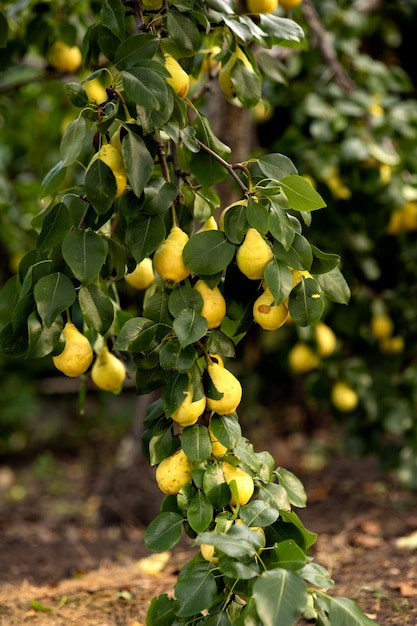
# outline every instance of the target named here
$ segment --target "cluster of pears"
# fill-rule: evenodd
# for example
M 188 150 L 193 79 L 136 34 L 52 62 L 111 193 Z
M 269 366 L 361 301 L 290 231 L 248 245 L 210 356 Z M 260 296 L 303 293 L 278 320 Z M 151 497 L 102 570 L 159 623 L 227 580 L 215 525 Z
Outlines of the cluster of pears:
M 291 371 L 295 374 L 305 374 L 319 367 L 322 359 L 329 357 L 336 349 L 337 345 L 337 338 L 333 330 L 323 322 L 319 321 L 313 328 L 313 333 L 314 347 L 303 341 L 298 341 L 290 350 L 288 356 L 288 360 Z
M 296 7 L 301 4 L 302 0 L 246 0 L 247 7 L 249 12 L 257 14 L 264 13 L 268 14 L 273 13 L 279 5 L 286 10 L 290 10 Z
M 401 353 L 404 349 L 404 340 L 402 336 L 398 335 L 394 335 L 394 323 L 390 316 L 385 313 L 378 313 L 380 314 L 375 314 L 371 317 L 370 326 L 372 335 L 377 339 L 379 347 L 382 353 L 390 354 Z
M 88 338 L 81 332 L 78 329 L 73 322 L 67 321 L 64 327 L 63 332 L 65 343 L 63 351 L 59 354 L 52 357 L 55 367 L 67 376 L 71 378 L 76 378 L 81 376 L 86 373 L 93 361 L 94 355 L 94 351 Z M 115 392 L 121 388 L 126 376 L 126 369 L 121 360 L 109 351 L 107 345 L 103 344 L 99 351 L 95 361 L 91 370 L 91 377 L 96 386 L 106 391 Z

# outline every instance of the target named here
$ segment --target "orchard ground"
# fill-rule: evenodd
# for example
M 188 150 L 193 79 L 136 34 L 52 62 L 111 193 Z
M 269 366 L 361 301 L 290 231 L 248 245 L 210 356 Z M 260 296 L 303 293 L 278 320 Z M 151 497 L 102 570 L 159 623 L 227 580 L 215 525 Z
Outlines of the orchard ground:
M 46 626 L 133 626 L 144 623 L 148 604 L 155 594 L 172 592 L 178 570 L 196 548 L 186 539 L 169 554 L 153 555 L 144 548 L 143 526 L 128 515 L 117 524 L 104 523 L 100 512 L 106 503 L 106 486 L 113 458 L 108 459 L 108 448 L 91 459 L 91 446 L 79 450 L 70 454 L 58 448 L 24 457 L 13 456 L 3 457 L 0 472 L 0 626 L 20 626 L 25 623 Z M 382 626 L 394 625 L 413 626 L 417 623 L 417 494 L 403 489 L 395 480 L 379 471 L 377 458 L 349 458 L 341 452 L 342 433 L 325 421 L 308 436 L 301 431 L 257 430 L 255 448 L 270 450 L 278 464 L 293 470 L 302 480 L 308 493 L 308 507 L 298 512 L 307 527 L 320 535 L 314 549 L 315 560 L 329 569 L 336 584 L 330 593 L 353 598 L 367 614 Z M 287 407 L 289 422 L 300 423 L 298 407 Z M 300 619 L 299 625 L 308 623 Z

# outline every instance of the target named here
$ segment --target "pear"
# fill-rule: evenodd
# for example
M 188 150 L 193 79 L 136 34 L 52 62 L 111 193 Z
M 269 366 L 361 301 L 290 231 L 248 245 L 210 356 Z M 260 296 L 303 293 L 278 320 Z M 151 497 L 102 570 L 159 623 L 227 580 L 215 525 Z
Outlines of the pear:
M 156 251 L 153 258 L 154 268 L 162 280 L 177 283 L 189 276 L 191 272 L 184 264 L 182 254 L 184 248 L 189 239 L 188 235 L 181 229 L 177 226 L 173 226 L 167 238 L 161 244 Z
M 247 7 L 249 12 L 257 14 L 264 13 L 269 14 L 274 12 L 278 6 L 279 3 L 278 0 L 247 0 Z
M 74 73 L 79 69 L 82 63 L 82 54 L 80 49 L 76 46 L 69 46 L 58 39 L 52 46 L 49 55 L 49 61 L 52 67 L 53 67 L 58 71 L 64 73 Z
M 185 486 L 191 481 L 192 475 L 192 462 L 186 455 L 182 449 L 180 449 L 172 455 L 161 461 L 156 470 L 156 479 L 159 489 L 166 494 L 177 494 L 181 488 Z
M 329 356 L 333 353 L 336 348 L 337 343 L 337 339 L 332 329 L 323 322 L 318 322 L 314 328 L 314 334 L 317 344 L 318 353 L 321 358 L 325 358 Z
M 306 343 L 302 342 L 297 342 L 289 352 L 288 359 L 290 367 L 295 374 L 305 374 L 317 368 L 320 363 L 320 359 Z
M 337 409 L 342 412 L 350 412 L 354 410 L 357 406 L 359 401 L 357 394 L 353 388 L 349 385 L 343 381 L 337 381 L 334 385 L 331 390 L 331 401 L 333 405 Z
M 232 481 L 235 481 L 238 493 L 238 501 L 233 493 L 229 504 L 234 505 L 238 504 L 244 506 L 249 501 L 253 494 L 254 490 L 254 482 L 252 477 L 245 471 L 239 467 L 236 467 L 224 461 L 221 464 L 222 470 L 226 481 L 229 486 Z
M 371 319 L 371 332 L 375 338 L 379 340 L 383 340 L 389 338 L 392 334 L 394 330 L 394 324 L 392 320 L 388 315 L 384 314 L 374 314 Z
M 89 101 L 98 104 L 105 102 L 108 98 L 105 86 L 103 86 L 98 78 L 93 79 L 83 83 L 83 88 L 87 95 Z
M 254 280 L 262 278 L 266 265 L 273 259 L 273 253 L 271 248 L 257 230 L 251 227 L 247 232 L 244 241 L 239 247 L 236 256 L 236 261 L 240 271 L 250 279 Z
M 209 427 L 209 434 L 212 444 L 212 452 L 213 456 L 217 457 L 221 457 L 225 455 L 227 451 L 227 447 L 218 441 L 216 437 L 213 433 Z
M 226 303 L 224 298 L 218 287 L 211 288 L 202 280 L 198 280 L 194 287 L 194 289 L 203 297 L 203 307 L 200 314 L 207 319 L 208 325 L 208 330 L 216 328 L 220 325 L 226 314 Z
M 214 411 L 220 415 L 227 415 L 233 413 L 236 409 L 240 402 L 242 397 L 242 387 L 236 377 L 226 368 L 210 359 L 207 366 L 208 373 L 214 386 L 219 393 L 223 393 L 223 398 L 216 400 L 207 396 L 207 407 L 210 411 Z
M 125 366 L 123 364 L 114 354 L 110 353 L 106 345 L 104 345 L 100 351 L 93 365 L 91 372 L 91 377 L 96 386 L 104 390 L 112 392 L 120 389 L 126 376 Z
M 308 278 L 313 278 L 309 271 L 305 270 L 291 270 L 292 276 L 292 286 L 293 288 L 299 284 L 303 278 L 307 279 Z
M 128 284 L 136 289 L 140 290 L 144 290 L 148 288 L 155 280 L 155 275 L 153 269 L 153 265 L 152 260 L 148 257 L 147 257 L 141 261 L 132 272 L 125 275 L 125 280 Z
M 203 226 L 196 232 L 205 232 L 211 230 L 218 230 L 218 225 L 214 216 L 210 216 L 204 223 Z
M 171 86 L 174 90 L 178 97 L 182 99 L 186 97 L 188 93 L 190 80 L 189 76 L 175 58 L 168 54 L 165 54 L 165 68 L 169 71 L 170 77 L 166 80 Z
M 62 372 L 67 376 L 73 378 L 80 376 L 87 370 L 91 363 L 93 358 L 93 351 L 89 341 L 76 327 L 72 322 L 67 322 L 64 327 L 63 332 L 65 339 L 65 346 L 63 352 L 56 356 L 53 356 L 53 362 L 56 368 Z
M 121 154 L 117 148 L 110 144 L 104 144 L 94 156 L 90 162 L 89 167 L 98 159 L 102 160 L 111 170 L 116 180 L 116 198 L 121 196 L 125 190 L 127 182 L 127 177 L 123 159 Z
M 219 73 L 218 80 L 220 88 L 225 95 L 230 98 L 234 98 L 236 95 L 234 85 L 232 81 L 231 74 L 233 68 L 238 58 L 242 61 L 245 66 L 253 72 L 253 68 L 248 58 L 238 46 L 236 51 L 228 60 L 222 68 Z
M 214 556 L 215 551 L 215 547 L 211 544 L 201 544 L 200 546 L 200 550 L 201 554 L 205 560 L 209 561 L 215 564 L 218 563 L 219 559 L 218 557 Z
M 193 391 L 191 385 L 185 393 L 185 399 L 170 417 L 180 425 L 184 427 L 194 425 L 203 412 L 206 406 L 206 398 L 203 394 L 203 397 L 197 400 L 193 401 Z
M 256 322 L 265 330 L 275 330 L 281 327 L 286 321 L 288 317 L 288 307 L 283 303 L 276 305 L 273 304 L 274 298 L 270 290 L 266 287 L 263 293 L 258 297 L 253 306 L 253 315 Z

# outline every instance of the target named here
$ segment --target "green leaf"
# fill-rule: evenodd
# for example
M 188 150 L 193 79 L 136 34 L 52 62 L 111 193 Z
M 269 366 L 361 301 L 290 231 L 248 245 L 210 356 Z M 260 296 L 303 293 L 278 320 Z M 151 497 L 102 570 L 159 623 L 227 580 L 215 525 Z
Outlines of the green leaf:
M 284 488 L 280 485 L 270 482 L 259 486 L 258 498 L 267 504 L 267 505 L 280 511 L 286 510 L 290 510 L 291 506 L 289 500 L 288 495 Z
M 151 216 L 139 216 L 129 223 L 126 233 L 126 242 L 134 259 L 139 263 L 145 258 L 151 255 L 158 247 L 165 238 L 166 234 L 166 229 L 163 219 L 158 215 Z
M 170 312 L 173 317 L 178 316 L 184 309 L 191 309 L 199 313 L 200 313 L 203 306 L 203 299 L 200 293 L 191 287 L 186 285 L 179 285 L 177 288 L 173 289 L 169 297 L 168 306 Z
M 153 172 L 154 164 L 153 158 L 150 153 L 145 143 L 142 138 L 133 132 L 129 132 L 124 138 L 122 144 L 123 157 L 129 181 L 136 196 L 140 197 L 145 188 L 146 183 L 148 182 Z
M 174 603 L 174 608 L 175 614 L 179 617 L 187 617 L 192 616 L 201 611 L 210 607 L 214 602 L 217 595 L 217 587 L 216 580 L 212 572 L 213 566 L 210 562 L 204 562 L 197 560 L 189 563 L 181 570 L 175 588 L 175 593 L 176 599 Z
M 89 201 L 98 215 L 107 213 L 116 197 L 117 193 L 117 185 L 115 176 L 111 168 L 100 158 L 96 158 L 87 168 L 84 181 L 85 192 Z
M 313 257 L 311 247 L 307 239 L 298 233 L 294 233 L 294 238 L 291 246 L 287 251 L 279 241 L 274 241 L 273 246 L 273 251 L 276 258 L 287 264 L 289 266 L 294 269 L 303 270 L 309 270 L 311 266 Z
M 64 203 L 59 203 L 53 207 L 51 211 L 46 215 L 43 221 L 41 231 L 38 236 L 36 243 L 37 249 L 43 251 L 51 250 L 61 242 L 72 226 L 72 221 L 70 212 Z
M 317 538 L 317 533 L 314 533 L 305 528 L 302 522 L 296 513 L 292 511 L 280 511 L 280 517 L 270 528 L 274 528 L 275 530 L 281 538 L 280 540 L 289 538 L 293 538 L 306 553 L 310 547 L 314 544 Z
M 81 151 L 86 131 L 86 123 L 83 117 L 79 116 L 78 118 L 71 122 L 65 130 L 60 146 L 60 151 L 62 159 L 62 166 L 65 167 L 72 165 L 77 158 Z
M 178 448 L 178 436 L 174 436 L 172 432 L 172 424 L 168 424 L 170 425 L 164 429 L 158 431 L 149 439 L 148 457 L 148 461 L 151 466 L 153 466 L 159 463 L 164 459 L 173 454 Z M 143 440 L 143 444 L 145 444 L 147 440 Z
M 89 327 L 95 329 L 99 334 L 104 335 L 109 329 L 113 322 L 114 316 L 114 307 L 112 301 L 107 294 L 98 286 L 94 284 L 81 287 L 78 293 L 78 299 L 83 316 Z
M 273 549 L 268 555 L 266 553 L 267 569 L 282 568 L 286 570 L 297 572 L 303 578 L 301 571 L 305 565 L 307 557 L 305 553 L 299 545 L 293 539 L 287 539 L 275 544 Z
M 198 490 L 194 496 L 187 510 L 187 520 L 193 530 L 198 533 L 205 531 L 213 520 L 213 507 L 202 491 Z M 182 445 L 183 443 L 183 437 L 182 439 Z
M 328 570 L 324 567 L 317 563 L 311 562 L 307 562 L 299 572 L 300 576 L 308 582 L 313 585 L 317 587 L 326 589 L 331 587 L 334 585 L 334 581 L 330 577 Z
M 347 304 L 350 299 L 350 290 L 348 285 L 340 270 L 336 267 L 325 274 L 318 275 L 318 282 L 323 292 L 328 299 L 334 302 L 342 304 Z
M 260 26 L 267 35 L 272 38 L 273 43 L 283 46 L 294 48 L 298 48 L 303 47 L 304 41 L 304 33 L 301 27 L 294 21 L 290 19 L 268 14 L 260 14 Z
M 202 338 L 207 333 L 208 325 L 207 319 L 199 314 L 194 309 L 185 309 L 179 313 L 179 315 L 174 319 L 173 326 L 175 332 L 182 347 L 182 349 Z
M 340 262 L 340 256 L 336 254 L 325 253 L 320 250 L 314 245 L 310 244 L 313 254 L 313 262 L 311 268 L 311 273 L 316 274 L 324 274 L 332 270 L 337 267 Z
M 302 277 L 300 282 L 291 292 L 289 300 L 289 311 L 294 322 L 303 327 L 316 324 L 320 319 L 324 310 L 324 304 L 318 284 L 315 279 Z
M 81 229 L 77 229 L 69 232 L 63 241 L 62 246 L 62 250 L 63 258 L 70 268 L 76 278 L 83 284 L 89 284 L 98 276 L 105 262 L 108 249 L 108 244 L 104 237 L 90 230 Z
M 145 546 L 148 550 L 159 552 L 170 550 L 177 545 L 181 538 L 181 533 L 183 521 L 182 515 L 174 512 L 161 512 L 157 517 L 152 520 L 146 529 L 144 538 Z
M 186 244 L 183 251 L 183 260 L 186 266 L 193 272 L 201 276 L 216 274 L 224 269 L 230 263 L 234 256 L 235 252 L 235 246 L 229 242 L 223 232 L 215 230 L 198 233 L 192 236 Z
M 175 601 L 166 594 L 160 594 L 160 595 L 153 597 L 150 603 L 146 618 L 146 626 L 171 626 L 176 619 L 173 606 Z
M 151 61 L 147 61 L 136 67 L 131 68 L 122 72 L 123 86 L 127 94 L 131 100 L 141 107 L 155 111 L 165 111 L 168 113 L 173 109 L 173 95 L 164 75 L 162 75 L 164 69 L 162 65 Z
M 176 44 L 188 52 L 193 52 L 197 50 L 200 39 L 198 29 L 193 20 L 192 20 L 185 14 L 173 8 L 167 13 L 167 29 L 170 36 Z
M 182 430 L 181 445 L 188 458 L 194 461 L 204 461 L 210 456 L 212 447 L 211 442 L 207 427 L 200 424 L 195 424 Z M 199 532 L 206 529 L 202 529 L 197 532 Z
M 123 41 L 116 51 L 115 56 L 115 63 L 119 70 L 129 69 L 137 64 L 141 64 L 143 60 L 148 60 L 153 57 L 158 47 L 158 38 L 153 35 L 145 33 L 141 33 L 140 35 L 134 35 Z
M 277 259 L 274 259 L 269 262 L 264 271 L 264 279 L 267 286 L 273 295 L 275 304 L 278 305 L 282 303 L 289 295 L 293 286 L 293 280 L 291 271 L 288 266 Z
M 159 354 L 159 359 L 161 367 L 166 370 L 177 370 L 180 372 L 188 372 L 194 364 L 197 357 L 197 353 L 194 347 L 190 345 L 183 349 L 180 343 L 176 337 L 172 337 L 162 347 Z
M 295 232 L 294 227 L 285 209 L 273 202 L 270 205 L 268 224 L 268 229 L 276 240 L 278 241 L 285 251 L 288 251 L 293 243 L 295 236 Z
M 63 182 L 65 178 L 67 170 L 64 166 L 62 161 L 59 161 L 46 175 L 42 181 L 40 195 L 42 199 L 50 195 L 51 195 L 59 189 Z
M 296 574 L 290 571 L 278 568 L 263 573 L 255 582 L 253 588 L 253 596 L 255 600 L 258 613 L 263 626 L 292 626 L 302 614 L 307 603 L 308 594 L 305 582 Z
M 147 215 L 162 215 L 168 211 L 175 200 L 178 192 L 176 185 L 172 183 L 165 182 L 163 178 L 153 178 L 146 187 L 144 193 L 144 202 L 142 208 L 143 213 Z
M 76 291 L 70 279 L 64 274 L 57 272 L 41 278 L 36 284 L 34 290 L 34 296 L 39 314 L 46 326 L 49 327 L 54 323 L 56 317 L 72 305 L 76 299 Z
M 270 230 L 269 223 L 269 213 L 266 207 L 250 198 L 249 198 L 247 203 L 246 216 L 248 222 L 250 226 L 254 228 L 264 236 Z
M 0 48 L 4 48 L 7 46 L 8 32 L 8 24 L 7 19 L 3 11 L 0 11 Z
M 127 321 L 123 326 L 115 342 L 114 347 L 117 350 L 129 352 L 141 352 L 145 350 L 151 345 L 157 330 L 157 324 L 151 320 L 141 317 L 136 317 Z
M 234 524 L 228 532 L 203 532 L 196 538 L 196 542 L 200 544 L 210 544 L 228 556 L 240 560 L 248 560 L 253 558 L 262 545 L 263 541 L 263 537 L 260 533 L 256 533 L 251 530 L 244 524 Z
M 295 210 L 302 211 L 302 212 L 316 210 L 325 207 L 326 204 L 320 195 L 302 176 L 295 175 L 285 177 L 280 180 L 280 183 L 287 197 L 291 207 Z
M 337 626 L 375 626 L 375 621 L 367 617 L 355 603 L 354 601 L 348 598 L 340 597 L 332 597 L 330 601 L 329 620 L 331 624 L 337 624 Z
M 284 155 L 277 153 L 273 153 L 264 156 L 258 159 L 257 163 L 263 175 L 268 179 L 274 181 L 280 181 L 281 179 L 298 173 L 296 167 L 289 158 Z
M 223 472 L 220 465 L 217 463 L 213 463 L 205 472 L 203 478 L 203 490 L 206 496 L 215 509 L 223 508 L 229 503 L 231 496 L 230 489 L 225 480 Z
M 278 477 L 280 484 L 284 487 L 288 494 L 289 500 L 291 504 L 298 508 L 302 508 L 306 506 L 307 496 L 303 485 L 299 479 L 290 471 L 282 467 L 277 467 L 275 472 Z
M 191 155 L 189 166 L 192 172 L 203 186 L 209 187 L 223 180 L 227 177 L 227 170 L 220 162 L 204 149 L 200 149 L 200 151 Z M 196 138 L 212 151 L 225 160 L 227 159 L 231 152 L 229 147 L 220 141 L 212 130 L 210 122 L 204 116 L 199 115 L 193 125 L 196 132 Z
M 113 34 L 117 38 L 121 41 L 125 38 L 125 13 L 123 5 L 117 0 L 104 0 L 102 5 L 100 14 L 103 25 L 107 27 Z
M 184 373 L 172 372 L 172 374 L 167 377 L 162 396 L 162 403 L 166 417 L 170 417 L 174 412 L 181 405 L 185 398 L 185 394 L 188 388 L 189 382 L 188 375 Z
M 235 244 L 241 244 L 244 239 L 248 226 L 248 222 L 246 218 L 246 206 L 242 204 L 243 205 L 236 205 L 229 208 L 224 215 L 224 231 L 229 241 Z
M 35 600 L 32 600 L 31 603 L 31 608 L 36 611 L 39 612 L 48 613 L 46 612 L 50 612 L 53 610 L 49 607 L 47 607 L 41 603 Z
M 172 330 L 172 320 L 168 310 L 168 305 L 169 297 L 166 291 L 157 291 L 146 299 L 143 310 L 143 315 L 153 321 L 162 325 L 158 330 L 158 337 L 161 338 L 165 337 Z
M 26 354 L 26 358 L 42 358 L 52 352 L 58 341 L 63 328 L 63 321 L 61 316 L 57 317 L 50 327 L 42 326 L 42 325 L 35 310 L 29 316 L 27 321 L 28 329 L 28 350 Z
M 257 500 L 249 502 L 247 505 L 240 507 L 239 514 L 240 517 L 248 527 L 255 526 L 265 527 L 271 524 L 277 520 L 279 513 L 276 508 L 266 507 L 264 502 Z
M 237 58 L 230 71 L 230 78 L 232 82 L 236 96 L 245 108 L 251 108 L 255 106 L 261 98 L 262 93 L 261 88 L 261 81 L 257 73 L 246 65 L 240 58 Z
M 218 441 L 229 449 L 233 449 L 239 442 L 241 437 L 241 428 L 236 414 L 221 416 L 217 414 L 213 414 L 210 420 L 210 429 Z

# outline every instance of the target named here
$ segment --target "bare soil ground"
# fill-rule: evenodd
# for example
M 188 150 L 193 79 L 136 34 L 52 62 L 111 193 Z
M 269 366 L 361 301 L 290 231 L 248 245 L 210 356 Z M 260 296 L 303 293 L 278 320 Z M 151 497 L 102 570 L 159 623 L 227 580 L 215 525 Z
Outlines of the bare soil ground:
M 146 610 L 152 597 L 159 593 L 172 591 L 178 571 L 194 548 L 186 540 L 169 555 L 150 555 L 143 545 L 143 527 L 122 523 L 116 526 L 102 526 L 99 511 L 103 496 L 91 489 L 82 463 L 78 459 L 52 458 L 50 471 L 40 475 L 32 463 L 0 465 L 0 626 L 20 626 L 27 624 L 50 626 L 139 626 L 145 623 Z M 349 459 L 333 453 L 318 462 L 310 444 L 285 442 L 286 455 L 296 460 L 291 467 L 304 482 L 308 495 L 308 508 L 298 512 L 307 527 L 320 534 L 314 552 L 315 560 L 330 569 L 336 584 L 332 593 L 353 598 L 367 614 L 382 626 L 396 625 L 413 626 L 417 625 L 417 494 L 404 490 L 392 479 L 380 473 L 375 459 Z

